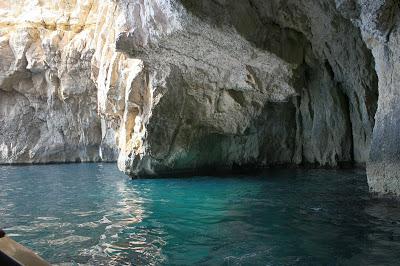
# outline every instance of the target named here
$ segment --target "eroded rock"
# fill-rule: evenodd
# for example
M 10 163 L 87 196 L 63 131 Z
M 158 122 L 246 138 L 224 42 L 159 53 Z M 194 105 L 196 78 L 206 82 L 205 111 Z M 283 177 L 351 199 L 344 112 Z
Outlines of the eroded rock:
M 98 153 L 103 140 L 100 118 L 97 114 L 97 88 L 91 78 L 91 63 L 94 51 L 90 44 L 96 23 L 97 7 L 93 1 L 82 1 L 72 4 L 68 1 L 57 1 L 57 3 L 48 1 L 21 1 L 17 3 L 13 1 L 1 1 L 0 59 L 0 163 L 35 163 L 115 160 L 116 156 L 115 145 L 102 153 Z
M 134 176 L 160 175 L 180 171 L 242 167 L 264 167 L 274 165 L 310 165 L 335 167 L 343 163 L 364 165 L 368 161 L 369 182 L 373 191 L 380 193 L 400 193 L 397 108 L 398 91 L 397 86 L 398 0 L 330 0 L 318 1 L 296 0 L 246 0 L 230 1 L 196 0 L 44 1 L 21 1 L 17 4 L 1 0 L 0 71 L 0 162 L 28 162 L 112 160 L 117 157 L 120 170 Z
M 374 60 L 354 22 L 342 15 L 335 3 L 328 1 L 322 3 L 269 1 L 268 5 L 260 1 L 185 1 L 172 3 L 167 9 L 158 9 L 160 18 L 165 11 L 174 20 L 163 23 L 151 16 L 146 19 L 159 21 L 159 30 L 167 27 L 170 31 L 144 37 L 141 30 L 137 35 L 134 30 L 120 34 L 117 40 L 118 51 L 123 51 L 131 57 L 142 59 L 144 66 L 144 86 L 155 101 L 147 107 L 138 110 L 141 133 L 133 133 L 132 138 L 139 145 L 120 153 L 119 167 L 131 175 L 149 175 L 176 171 L 209 168 L 231 168 L 237 165 L 249 165 L 264 166 L 280 164 L 307 164 L 335 166 L 343 162 L 365 163 L 368 157 L 377 99 L 377 79 L 374 69 Z M 150 1 L 149 7 L 157 8 L 157 1 Z M 133 9 L 130 14 L 144 14 Z

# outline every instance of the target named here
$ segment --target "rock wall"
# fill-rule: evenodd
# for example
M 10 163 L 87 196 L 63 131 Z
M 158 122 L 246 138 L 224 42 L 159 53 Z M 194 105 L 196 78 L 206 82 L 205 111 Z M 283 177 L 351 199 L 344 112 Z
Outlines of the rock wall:
M 0 49 L 0 163 L 31 162 L 114 160 L 118 154 L 118 168 L 132 176 L 147 176 L 194 171 L 278 165 L 306 165 L 335 167 L 344 163 L 363 165 L 367 162 L 369 181 L 372 190 L 379 193 L 400 193 L 400 183 L 397 169 L 400 151 L 397 144 L 397 86 L 398 0 L 270 0 L 201 0 L 143 0 L 10 1 L 1 0 L 0 5 L 1 14 Z
M 97 19 L 97 5 L 89 1 L 76 2 L 72 1 L 0 1 L 0 143 L 0 163 L 35 163 L 115 160 L 117 155 L 113 139 L 106 138 L 107 130 L 102 130 L 100 118 L 97 114 L 97 87 L 91 79 L 91 63 L 94 51 L 91 42 Z
M 140 93 L 145 101 L 134 101 L 131 123 L 123 122 L 124 133 L 132 132 L 122 141 L 130 145 L 120 145 L 119 167 L 128 174 L 141 176 L 207 169 L 231 169 L 235 167 L 261 167 L 273 165 L 310 165 L 336 166 L 342 163 L 354 163 L 363 164 L 367 161 L 378 97 L 377 76 L 374 70 L 374 58 L 365 44 L 358 26 L 343 14 L 333 1 L 268 1 L 199 1 L 184 0 L 180 1 L 148 1 L 146 6 L 138 2 L 134 5 L 117 4 L 118 9 L 133 16 L 131 25 L 116 37 L 116 48 L 131 58 L 140 59 L 144 66 L 135 84 L 145 90 Z M 136 30 L 138 20 L 141 24 L 158 26 L 148 31 Z
M 372 51 L 376 61 L 376 69 L 379 79 L 379 93 L 378 110 L 376 116 L 376 125 L 374 129 L 369 163 L 367 167 L 368 181 L 372 192 L 380 194 L 400 195 L 400 118 L 400 109 L 399 105 L 400 95 L 400 79 L 398 74 L 400 69 L 400 53 L 399 46 L 400 40 L 399 7 L 400 3 L 394 0 L 380 1 L 368 1 L 364 0 L 359 2 L 360 17 L 364 40 Z

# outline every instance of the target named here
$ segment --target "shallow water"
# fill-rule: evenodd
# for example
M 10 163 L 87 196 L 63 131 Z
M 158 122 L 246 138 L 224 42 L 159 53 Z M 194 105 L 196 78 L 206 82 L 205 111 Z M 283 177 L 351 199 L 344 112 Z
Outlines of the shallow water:
M 192 264 L 211 265 L 398 265 L 400 257 L 400 206 L 396 203 L 370 200 L 364 171 L 291 170 L 266 173 L 256 177 L 202 177 L 182 179 L 130 180 L 118 171 L 113 164 L 71 164 L 67 165 L 25 166 L 0 166 L 0 226 L 17 241 L 33 249 L 53 264 L 124 265 L 188 265 Z

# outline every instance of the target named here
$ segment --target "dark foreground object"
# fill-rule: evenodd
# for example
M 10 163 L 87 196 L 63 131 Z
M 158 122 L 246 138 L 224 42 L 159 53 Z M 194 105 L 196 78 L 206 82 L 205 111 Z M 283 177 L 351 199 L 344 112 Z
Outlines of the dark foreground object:
M 22 266 L 21 264 L 14 260 L 10 257 L 8 256 L 4 253 L 0 251 L 0 265 L 15 266 Z
M 1 228 L 0 231 L 0 265 L 9 266 L 46 266 L 50 265 L 37 255 L 28 249 L 9 238 Z

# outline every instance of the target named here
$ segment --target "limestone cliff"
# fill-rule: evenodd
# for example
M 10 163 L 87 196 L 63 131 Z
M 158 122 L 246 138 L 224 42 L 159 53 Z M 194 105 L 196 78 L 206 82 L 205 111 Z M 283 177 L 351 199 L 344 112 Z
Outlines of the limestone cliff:
M 179 1 L 148 1 L 144 4 L 138 0 L 134 6 L 122 1 L 117 4 L 117 11 L 130 19 L 115 39 L 116 49 L 131 58 L 140 59 L 140 70 L 130 89 L 125 90 L 125 107 L 118 112 L 104 112 L 122 119 L 120 134 L 120 145 L 119 168 L 128 173 L 140 176 L 192 170 L 285 164 L 305 164 L 335 166 L 344 162 L 366 163 L 371 141 L 378 95 L 373 56 L 363 40 L 360 30 L 351 19 L 346 18 L 332 1 L 310 3 L 310 1 L 247 1 L 197 1 L 183 0 Z M 119 86 L 105 86 L 111 95 L 121 95 Z M 117 76 L 119 65 L 100 84 L 107 84 L 110 76 Z M 123 106 L 114 102 L 112 106 Z
M 376 61 L 376 69 L 379 79 L 379 93 L 378 110 L 375 118 L 376 120 L 371 147 L 370 158 L 367 167 L 368 179 L 371 191 L 381 194 L 391 194 L 400 195 L 400 75 L 400 52 L 399 48 L 400 38 L 399 2 L 396 0 L 389 0 L 367 1 L 365 0 L 358 3 L 358 7 L 360 14 L 360 23 L 364 40 L 372 51 Z
M 97 19 L 97 6 L 91 1 L 80 1 L 78 5 L 75 1 L 0 1 L 0 124 L 0 163 L 35 163 L 116 160 L 117 152 L 111 139 L 107 137 L 107 131 L 101 128 L 100 118 L 97 114 L 97 88 L 91 78 L 91 63 L 94 51 L 91 42 Z
M 231 169 L 237 167 L 263 167 L 273 165 L 295 165 L 336 166 L 344 163 L 367 164 L 370 185 L 373 191 L 381 193 L 400 193 L 397 103 L 398 95 L 396 70 L 399 63 L 397 52 L 398 32 L 398 2 L 394 0 L 236 0 L 132 0 L 10 1 L 0 0 L 0 66 L 0 163 L 31 162 L 114 160 L 119 151 L 118 168 L 131 175 L 145 176 L 208 169 Z

